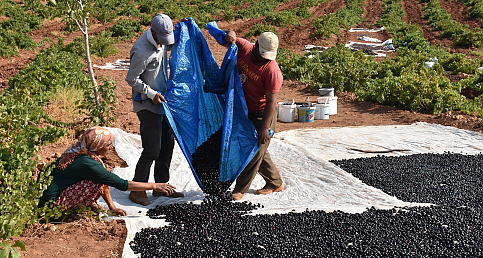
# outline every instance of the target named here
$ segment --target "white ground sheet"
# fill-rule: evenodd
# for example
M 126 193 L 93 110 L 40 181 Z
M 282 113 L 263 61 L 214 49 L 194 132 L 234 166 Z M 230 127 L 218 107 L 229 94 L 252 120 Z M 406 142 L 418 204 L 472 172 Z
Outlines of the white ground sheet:
M 483 141 L 483 134 L 440 125 L 424 123 L 417 123 L 412 125 L 307 129 L 286 131 L 275 134 L 269 147 L 269 151 L 283 178 L 285 186 L 285 191 L 265 196 L 255 195 L 255 190 L 264 186 L 263 179 L 258 174 L 249 191 L 242 200 L 261 204 L 266 207 L 252 213 L 282 213 L 292 211 L 317 210 L 353 212 L 362 212 L 372 206 L 383 209 L 387 209 L 398 206 L 429 205 L 423 204 L 407 203 L 363 183 L 356 178 L 327 161 L 337 159 L 347 159 L 380 155 L 405 155 L 421 153 L 442 153 L 446 151 L 468 154 L 477 154 L 483 150 L 479 147 Z M 171 165 L 170 183 L 177 187 L 177 190 L 185 194 L 185 198 L 175 199 L 164 197 L 152 197 L 149 191 L 148 195 L 153 204 L 147 207 L 132 203 L 128 198 L 129 192 L 123 192 L 111 187 L 111 194 L 117 207 L 125 209 L 129 215 L 124 218 L 129 233 L 124 246 L 123 257 L 137 257 L 129 247 L 129 243 L 134 237 L 135 233 L 146 227 L 159 227 L 167 224 L 165 220 L 151 219 L 145 215 L 148 209 L 177 202 L 202 202 L 203 195 L 194 178 L 188 164 L 179 147 L 176 144 Z M 128 133 L 116 128 L 108 128 L 114 135 L 114 146 L 119 156 L 127 162 L 128 168 L 115 168 L 112 172 L 125 179 L 132 180 L 137 160 L 142 150 L 140 136 Z M 387 153 L 371 153 L 371 151 L 391 151 Z M 101 198 L 99 202 L 103 207 L 108 208 Z M 152 171 L 150 181 L 154 182 Z

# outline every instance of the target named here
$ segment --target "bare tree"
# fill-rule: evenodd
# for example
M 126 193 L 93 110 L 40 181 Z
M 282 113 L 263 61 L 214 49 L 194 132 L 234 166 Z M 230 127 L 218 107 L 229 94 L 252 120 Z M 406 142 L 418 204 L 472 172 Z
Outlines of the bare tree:
M 68 7 L 68 13 L 71 19 L 75 21 L 80 31 L 83 33 L 85 46 L 86 58 L 87 66 L 94 93 L 96 105 L 100 107 L 101 103 L 100 102 L 100 95 L 98 89 L 98 85 L 94 75 L 90 55 L 89 45 L 88 26 L 88 18 L 89 14 L 84 8 L 82 0 L 65 0 Z M 100 116 L 101 121 L 104 119 Z

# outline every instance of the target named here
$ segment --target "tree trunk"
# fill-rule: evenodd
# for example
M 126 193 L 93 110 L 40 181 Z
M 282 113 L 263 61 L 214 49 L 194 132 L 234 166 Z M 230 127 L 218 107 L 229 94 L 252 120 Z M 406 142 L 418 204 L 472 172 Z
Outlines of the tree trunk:
M 84 37 L 85 42 L 86 58 L 87 66 L 91 82 L 92 82 L 92 88 L 93 88 L 96 105 L 99 107 L 101 106 L 100 99 L 100 95 L 98 91 L 98 87 L 97 82 L 95 78 L 90 57 L 89 42 L 87 30 L 88 30 L 87 26 L 87 22 L 85 18 L 84 21 L 84 32 L 85 30 Z M 104 121 L 103 117 L 102 113 L 100 118 L 102 122 L 103 121 Z

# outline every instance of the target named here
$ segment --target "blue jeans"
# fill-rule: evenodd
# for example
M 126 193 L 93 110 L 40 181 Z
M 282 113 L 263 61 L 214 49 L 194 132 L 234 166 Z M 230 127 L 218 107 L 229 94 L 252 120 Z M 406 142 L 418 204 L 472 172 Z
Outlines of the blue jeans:
M 150 169 L 154 160 L 155 161 L 154 176 L 156 183 L 165 183 L 169 181 L 169 170 L 173 152 L 174 144 L 174 137 L 172 131 L 164 114 L 160 115 L 147 110 L 142 110 L 137 113 L 137 115 L 140 121 L 140 133 L 142 142 L 143 150 L 136 166 L 135 173 L 133 181 L 140 182 L 148 182 Z

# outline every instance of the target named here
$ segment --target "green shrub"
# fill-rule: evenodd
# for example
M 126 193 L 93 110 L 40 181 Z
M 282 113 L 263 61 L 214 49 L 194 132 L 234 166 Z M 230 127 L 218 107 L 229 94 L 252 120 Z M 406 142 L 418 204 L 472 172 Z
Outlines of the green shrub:
M 457 110 L 464 100 L 464 98 L 460 93 L 461 89 L 450 83 L 449 79 L 442 74 L 435 70 L 422 68 L 423 69 L 403 69 L 399 76 L 394 76 L 389 72 L 383 78 L 372 80 L 367 82 L 363 90 L 358 91 L 356 94 L 359 99 L 363 101 L 373 101 L 384 104 L 414 111 L 431 110 L 436 114 L 452 110 Z
M 287 79 L 299 80 L 303 83 L 309 84 L 313 89 L 328 87 L 333 88 L 337 91 L 355 91 L 363 86 L 367 80 L 371 79 L 376 73 L 374 68 L 376 64 L 373 60 L 372 56 L 367 56 L 361 51 L 357 51 L 353 52 L 341 44 L 336 47 L 328 49 L 322 52 L 311 52 L 304 55 L 294 55 L 285 50 L 281 50 L 277 56 L 277 60 L 284 76 Z
M 120 19 L 110 28 L 110 32 L 111 32 L 113 37 L 119 37 L 122 39 L 127 39 L 131 38 L 135 36 L 137 32 L 140 32 L 142 28 L 140 22 L 136 20 L 130 19 Z
M 290 10 L 284 10 L 282 11 L 267 15 L 265 19 L 266 22 L 279 27 L 285 27 L 291 25 L 300 25 L 299 17 L 296 15 L 294 11 Z
M 259 16 L 266 16 L 272 14 L 274 9 L 278 6 L 279 2 L 275 0 L 269 0 L 265 1 L 253 1 L 250 6 L 246 7 L 248 8 L 243 8 L 235 12 L 235 18 L 248 19 L 261 17 Z
M 117 39 L 111 37 L 112 33 L 108 31 L 102 31 L 98 36 L 94 37 L 89 37 L 90 53 L 97 56 L 101 58 L 105 58 L 114 55 L 119 52 L 119 49 L 114 45 L 117 43 Z
M 80 105 L 79 107 L 86 111 L 83 112 L 87 117 L 85 120 L 94 125 L 108 125 L 112 122 L 116 120 L 115 111 L 117 104 L 116 82 L 110 78 L 101 77 L 101 82 L 98 88 L 101 99 L 100 105 L 97 105 L 92 90 L 86 90 L 84 94 L 84 99 L 79 103 Z
M 277 34 L 275 27 L 272 26 L 264 22 L 260 23 L 258 23 L 252 26 L 247 34 L 245 34 L 245 37 L 257 36 L 264 32 L 272 32 L 276 34 Z
M 473 47 L 482 48 L 483 46 L 483 31 L 476 29 L 474 29 L 474 30 L 459 34 L 455 36 L 454 45 L 456 46 L 469 47 Z
M 20 101 L 9 94 L 0 93 L 0 133 L 3 135 L 0 138 L 0 183 L 0 227 L 0 238 L 6 240 L 13 236 L 19 236 L 26 227 L 39 221 L 39 215 L 40 211 L 37 207 L 40 197 L 50 182 L 49 176 L 50 170 L 45 171 L 46 178 L 43 178 L 38 181 L 33 177 L 33 172 L 37 164 L 38 158 L 36 155 L 39 146 L 56 141 L 65 134 L 65 130 L 52 126 L 42 127 L 36 126 L 45 115 L 43 113 L 43 106 L 35 101 Z
M 4 21 L 0 22 L 0 27 L 4 30 L 9 30 L 24 33 L 29 32 L 35 29 L 40 29 L 42 22 L 42 18 L 36 14 L 32 13 L 24 13 L 21 9 L 12 17 Z
M 48 99 L 49 95 L 59 87 L 70 87 L 80 89 L 84 89 L 90 84 L 90 80 L 82 68 L 85 67 L 77 55 L 61 50 L 55 47 L 51 47 L 37 55 L 35 59 L 24 68 L 21 72 L 10 78 L 9 83 L 10 87 L 9 90 L 15 96 L 19 98 L 23 96 L 31 96 L 40 101 Z
M 3 30 L 5 31 L 0 31 L 0 56 L 4 57 L 19 56 L 19 50 L 35 50 L 35 48 L 41 46 L 37 42 L 33 41 L 30 35 L 18 32 Z
M 92 8 L 92 15 L 100 22 L 104 23 L 108 22 L 112 22 L 114 19 L 118 17 L 116 9 L 115 2 L 114 1 L 106 0 L 96 0 Z

